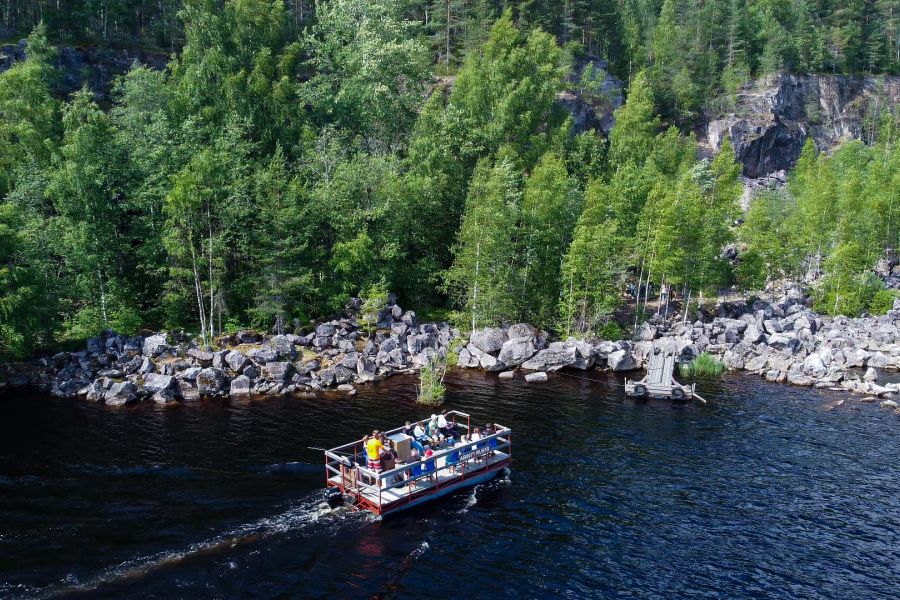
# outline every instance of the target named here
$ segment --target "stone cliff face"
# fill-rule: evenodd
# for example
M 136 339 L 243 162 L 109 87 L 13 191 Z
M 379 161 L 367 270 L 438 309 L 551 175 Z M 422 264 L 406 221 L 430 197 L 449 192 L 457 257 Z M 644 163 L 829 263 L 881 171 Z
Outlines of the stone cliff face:
M 739 161 L 743 164 L 744 175 L 749 178 L 761 178 L 792 167 L 798 158 L 806 139 L 811 136 L 820 151 L 829 151 L 844 141 L 855 139 L 868 140 L 879 116 L 900 103 L 900 77 L 870 77 L 835 75 L 788 75 L 784 74 L 758 82 L 737 95 L 729 110 L 705 114 L 705 143 L 709 150 L 718 150 L 726 136 L 730 137 Z
M 164 54 L 130 49 L 117 49 L 92 46 L 82 47 L 63 46 L 58 47 L 55 62 L 59 75 L 55 90 L 61 95 L 68 95 L 87 85 L 99 101 L 107 101 L 115 77 L 124 74 L 136 63 L 160 70 L 165 68 L 169 58 Z M 15 44 L 0 46 L 0 72 L 6 71 L 16 63 L 26 58 L 26 40 L 22 40 Z
M 615 122 L 613 112 L 623 104 L 623 83 L 607 71 L 608 64 L 600 59 L 594 58 L 583 60 L 576 64 L 567 84 L 567 89 L 557 95 L 557 101 L 572 116 L 574 132 L 579 133 L 589 130 L 597 130 L 608 136 Z M 592 65 L 598 70 L 599 76 L 588 89 L 579 83 L 588 64 Z

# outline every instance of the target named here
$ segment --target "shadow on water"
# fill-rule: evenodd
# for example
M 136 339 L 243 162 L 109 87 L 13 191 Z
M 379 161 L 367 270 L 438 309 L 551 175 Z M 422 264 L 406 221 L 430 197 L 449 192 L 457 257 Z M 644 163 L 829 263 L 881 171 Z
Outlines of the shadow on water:
M 683 596 L 851 597 L 898 596 L 893 569 L 900 557 L 900 472 L 895 414 L 833 394 L 768 384 L 754 377 L 734 376 L 697 383 L 709 405 L 625 401 L 618 376 L 600 373 L 557 374 L 545 385 L 498 381 L 494 374 L 463 372 L 448 377 L 446 408 L 468 411 L 478 423 L 496 420 L 514 429 L 512 469 L 505 477 L 381 521 L 365 513 L 321 513 L 323 467 L 320 453 L 309 448 L 334 445 L 432 412 L 415 404 L 415 379 L 398 377 L 348 397 L 209 402 L 166 408 L 144 405 L 124 410 L 41 397 L 7 396 L 0 403 L 0 597 L 370 597 L 417 598 L 423 595 L 559 597 L 633 595 L 644 598 Z

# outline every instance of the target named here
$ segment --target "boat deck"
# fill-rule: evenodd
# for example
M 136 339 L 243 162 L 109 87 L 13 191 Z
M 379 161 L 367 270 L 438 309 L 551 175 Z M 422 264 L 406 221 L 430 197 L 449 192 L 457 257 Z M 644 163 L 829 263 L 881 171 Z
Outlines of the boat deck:
M 500 467 L 504 466 L 509 463 L 510 456 L 503 452 L 496 452 L 493 456 L 489 456 L 480 462 L 471 464 L 465 471 L 458 467 L 452 467 L 448 468 L 438 465 L 435 474 L 430 478 L 411 480 L 403 485 L 379 490 L 374 486 L 367 486 L 359 490 L 366 500 L 382 507 L 386 507 L 396 502 L 406 501 L 411 497 L 417 497 L 468 479 L 474 476 L 496 471 Z M 342 481 L 341 476 L 333 476 L 328 479 L 329 486 L 340 487 Z

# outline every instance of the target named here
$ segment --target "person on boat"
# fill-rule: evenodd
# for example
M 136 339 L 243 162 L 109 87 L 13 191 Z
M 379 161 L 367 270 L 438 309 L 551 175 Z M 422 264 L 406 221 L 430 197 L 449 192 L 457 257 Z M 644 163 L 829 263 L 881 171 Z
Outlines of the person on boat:
M 417 423 L 415 427 L 407 420 L 403 432 L 403 433 L 410 438 L 410 446 L 418 451 L 419 453 L 424 452 L 424 448 L 419 438 L 420 435 L 417 435 L 416 430 L 420 430 L 421 437 L 424 437 L 424 430 L 422 430 L 420 425 Z
M 446 418 L 446 411 L 442 411 L 438 417 L 438 430 L 447 438 L 452 437 L 450 428 L 448 422 Z
M 416 423 L 413 429 L 412 437 L 421 445 L 425 444 L 430 442 L 431 440 L 427 434 L 426 429 L 422 427 L 421 423 Z M 420 454 L 424 452 L 424 447 L 419 450 Z
M 424 468 L 426 473 L 430 471 L 431 473 L 428 477 L 428 481 L 434 481 L 435 460 L 430 460 L 430 466 L 429 463 L 429 459 L 432 459 L 434 452 L 431 445 L 426 445 L 424 455 L 422 459 L 425 463 Z
M 363 462 L 364 467 L 368 468 L 368 453 L 367 444 L 370 437 L 367 433 L 362 439 L 362 443 L 363 449 L 362 453 L 363 459 L 362 464 Z
M 395 469 L 397 456 L 396 452 L 391 446 L 386 446 L 382 448 L 380 455 L 380 459 L 382 470 L 387 471 Z M 397 475 L 391 477 L 388 483 L 391 484 L 396 483 L 397 479 Z
M 432 414 L 430 418 L 429 422 L 427 426 L 427 433 L 431 438 L 435 438 L 439 432 L 438 419 L 436 414 Z
M 379 430 L 375 430 L 370 438 L 366 442 L 367 468 L 376 471 L 381 471 L 380 455 L 384 445 L 381 440 Z

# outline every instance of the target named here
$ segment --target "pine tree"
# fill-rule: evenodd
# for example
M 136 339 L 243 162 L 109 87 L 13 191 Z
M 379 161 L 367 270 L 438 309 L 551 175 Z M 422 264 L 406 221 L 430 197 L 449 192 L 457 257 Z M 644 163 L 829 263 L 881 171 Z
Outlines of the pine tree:
M 640 166 L 651 151 L 654 137 L 659 126 L 659 119 L 655 114 L 652 90 L 645 74 L 640 71 L 630 84 L 627 102 L 615 112 L 616 125 L 610 134 L 610 146 L 609 161 L 612 169 L 616 169 L 631 161 Z

